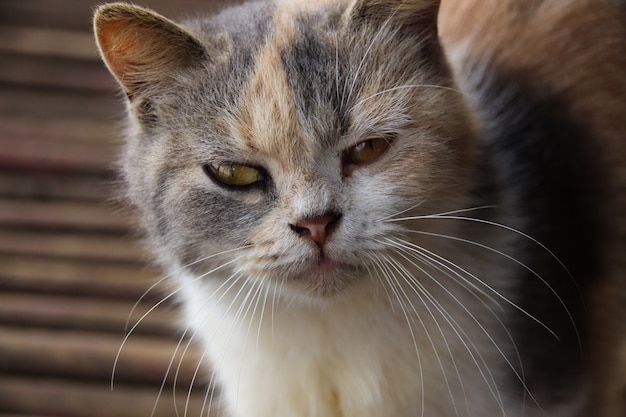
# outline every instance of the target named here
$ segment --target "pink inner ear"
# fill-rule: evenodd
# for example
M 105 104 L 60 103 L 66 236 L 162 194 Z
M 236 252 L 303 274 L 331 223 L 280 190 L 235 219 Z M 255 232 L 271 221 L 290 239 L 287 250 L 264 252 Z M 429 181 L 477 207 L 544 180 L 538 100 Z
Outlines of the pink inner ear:
M 108 64 L 112 72 L 121 80 L 127 80 L 129 75 L 141 52 L 138 47 L 138 39 L 137 35 L 139 31 L 134 25 L 121 21 L 113 21 L 103 25 L 100 29 L 99 34 L 99 38 L 102 50 Z
M 171 74 L 175 69 L 187 67 L 195 61 L 198 62 L 205 57 L 206 52 L 203 46 L 181 27 L 166 19 L 145 10 L 125 10 L 102 11 L 96 18 L 95 24 L 97 37 L 101 52 L 109 69 L 129 94 L 133 94 L 154 83 L 168 80 Z

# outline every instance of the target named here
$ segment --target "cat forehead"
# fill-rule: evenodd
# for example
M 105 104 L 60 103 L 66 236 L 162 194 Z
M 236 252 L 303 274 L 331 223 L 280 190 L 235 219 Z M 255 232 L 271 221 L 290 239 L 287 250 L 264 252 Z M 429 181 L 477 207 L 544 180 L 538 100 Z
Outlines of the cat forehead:
M 411 87 L 421 83 L 438 84 L 442 75 L 420 55 L 420 36 L 399 32 L 394 24 L 378 26 L 368 21 L 355 20 L 346 5 L 341 2 L 316 3 L 312 6 L 301 6 L 297 3 L 280 2 L 271 4 L 257 3 L 229 10 L 191 31 L 211 45 L 207 48 L 215 52 L 215 40 L 219 39 L 223 55 L 214 60 L 207 72 L 203 68 L 199 78 L 190 82 L 189 94 L 173 94 L 181 98 L 189 116 L 185 118 L 202 130 L 206 119 L 217 129 L 217 137 L 225 140 L 215 153 L 226 159 L 262 163 L 267 156 L 291 170 L 295 167 L 310 166 L 330 152 L 339 154 L 348 147 L 379 134 L 400 134 L 422 106 L 428 112 L 442 102 L 437 90 L 419 90 Z M 199 93 L 195 88 L 199 82 L 203 86 Z
M 375 74 L 369 72 L 363 55 L 366 50 L 370 58 L 377 55 L 376 48 L 389 47 L 386 42 L 369 43 L 375 35 L 362 28 L 359 34 L 347 27 L 345 6 L 337 2 L 316 3 L 312 6 L 302 2 L 282 1 L 254 15 L 253 22 L 244 28 L 231 28 L 232 58 L 238 64 L 231 66 L 241 74 L 242 83 L 222 82 L 222 85 L 238 85 L 238 90 L 231 93 L 236 99 L 226 133 L 239 140 L 247 150 L 269 155 L 296 164 L 304 162 L 303 158 L 314 158 L 349 134 L 358 131 L 367 132 L 367 126 L 358 126 L 359 120 L 380 124 L 393 113 L 392 108 L 375 104 L 377 100 L 361 101 L 359 115 L 352 111 L 356 102 L 389 86 Z M 363 37 L 356 51 L 349 43 L 354 44 L 357 36 Z M 226 18 L 235 19 L 231 10 Z M 374 114 L 384 108 L 386 114 Z M 245 35 L 240 30 L 248 30 Z M 386 71 L 387 76 L 394 71 Z
M 233 66 L 241 75 L 242 83 L 225 83 L 240 86 L 238 90 L 231 93 L 236 97 L 229 122 L 227 134 L 240 140 L 247 150 L 279 157 L 283 160 L 298 163 L 307 155 L 314 155 L 328 144 L 337 140 L 345 131 L 347 123 L 336 92 L 339 83 L 337 69 L 337 40 L 328 37 L 329 26 L 336 27 L 342 11 L 334 3 L 328 10 L 319 7 L 307 7 L 305 3 L 283 1 L 276 3 L 255 16 L 256 23 L 230 31 L 232 60 L 238 62 Z M 225 17 L 230 20 L 235 18 L 230 10 Z M 241 58 L 249 53 L 247 60 Z

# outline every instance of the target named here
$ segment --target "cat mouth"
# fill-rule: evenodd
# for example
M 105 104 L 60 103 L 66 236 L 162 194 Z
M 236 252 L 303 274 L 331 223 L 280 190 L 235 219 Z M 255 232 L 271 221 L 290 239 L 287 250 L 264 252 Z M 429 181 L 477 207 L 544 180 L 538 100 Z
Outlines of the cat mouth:
M 292 263 L 285 263 L 281 265 L 274 265 L 270 262 L 258 271 L 266 278 L 279 283 L 280 288 L 289 292 L 294 291 L 302 295 L 305 294 L 309 297 L 318 298 L 326 298 L 340 293 L 349 283 L 354 281 L 358 275 L 356 272 L 359 268 L 355 265 L 341 261 L 320 251 L 318 254 L 302 259 L 296 260 Z

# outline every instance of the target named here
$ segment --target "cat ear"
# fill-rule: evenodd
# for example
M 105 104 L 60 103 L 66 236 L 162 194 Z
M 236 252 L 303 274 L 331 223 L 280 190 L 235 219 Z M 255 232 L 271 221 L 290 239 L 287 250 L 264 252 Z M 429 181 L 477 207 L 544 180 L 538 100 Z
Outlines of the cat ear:
M 175 71 L 197 65 L 207 56 L 207 51 L 198 40 L 174 22 L 150 10 L 125 3 L 113 3 L 99 7 L 96 11 L 94 19 L 94 32 L 100 52 L 107 66 L 130 97 L 152 84 L 167 81 Z
M 357 20 L 363 20 L 379 24 L 390 21 L 394 24 L 418 30 L 423 33 L 437 33 L 437 17 L 441 0 L 355 0 L 350 8 L 349 12 L 352 19 Z

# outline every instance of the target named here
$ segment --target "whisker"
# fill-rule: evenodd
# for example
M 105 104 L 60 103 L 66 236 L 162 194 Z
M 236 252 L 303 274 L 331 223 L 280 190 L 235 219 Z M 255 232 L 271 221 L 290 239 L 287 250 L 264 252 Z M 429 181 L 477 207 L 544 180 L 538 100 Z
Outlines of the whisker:
M 263 320 L 265 316 L 265 312 L 268 300 L 268 297 L 270 288 L 269 286 L 265 286 L 265 291 L 263 297 L 263 302 L 261 303 L 261 307 L 259 323 L 257 333 L 256 349 L 257 355 L 257 361 L 258 359 L 258 353 L 260 341 L 261 332 L 263 323 Z M 253 312 L 254 316 L 255 312 Z
M 178 384 L 178 380 L 183 362 L 184 358 L 192 344 L 195 334 L 189 337 L 186 345 L 181 355 L 174 377 L 174 381 L 172 390 L 173 392 L 173 399 L 175 408 L 176 416 L 179 417 L 180 415 L 178 408 L 178 404 L 176 400 L 177 396 L 176 388 Z M 191 392 L 193 388 L 195 381 L 192 379 L 189 384 L 189 388 L 187 392 L 184 411 L 182 416 L 187 416 L 191 397 Z M 189 325 L 185 331 L 186 334 L 189 327 Z
M 463 286 L 467 285 L 485 297 L 495 305 L 502 308 L 498 302 L 489 294 L 463 276 L 463 274 L 470 277 L 485 287 L 494 294 L 499 292 L 472 273 L 448 259 L 416 244 L 401 239 L 397 240 L 407 249 L 412 249 L 417 251 L 424 256 L 431 262 L 435 264 L 433 267 L 450 277 L 457 282 L 457 278 L 461 280 Z M 486 307 L 488 306 L 481 300 Z M 393 242 L 389 239 L 386 240 Z
M 517 264 L 527 270 L 542 282 L 551 292 L 556 298 L 564 309 L 568 316 L 578 336 L 579 342 L 582 346 L 576 325 L 572 315 L 566 304 L 563 300 L 549 283 L 535 271 L 524 263 L 518 260 L 512 256 L 504 252 L 486 245 L 477 242 L 462 238 L 430 232 L 412 230 L 409 232 L 414 233 L 443 238 L 461 242 L 476 246 L 497 254 Z M 537 323 L 552 335 L 556 340 L 560 340 L 559 336 L 551 329 L 541 321 L 513 302 L 496 291 L 494 293 L 500 298 Z
M 339 89 L 340 80 L 339 57 L 339 37 L 338 32 L 335 32 L 335 39 L 334 37 L 335 45 L 335 90 L 336 98 L 340 104 L 343 109 L 343 99 L 340 94 Z
M 212 340 L 220 329 L 221 329 L 227 316 L 236 304 L 239 297 L 243 292 L 248 282 L 240 272 L 231 284 L 220 297 L 220 301 L 240 280 L 245 284 L 240 287 L 224 312 L 212 335 L 207 340 Z M 217 370 L 224 359 L 225 352 L 224 351 L 218 362 L 213 363 L 213 368 L 209 382 L 209 387 L 215 387 L 217 376 Z M 214 396 L 210 395 L 210 390 L 207 390 L 202 407 L 202 412 L 203 414 L 205 409 L 209 411 L 212 409 Z M 203 351 L 202 358 L 199 362 L 195 372 L 197 373 L 208 351 L 208 344 Z M 224 341 L 228 344 L 234 334 L 234 330 L 231 326 L 227 335 Z M 236 313 L 235 317 L 236 321 L 238 316 Z
M 250 335 L 251 328 L 256 316 L 257 311 L 261 298 L 263 286 L 261 282 L 256 282 L 256 289 L 253 295 L 252 293 L 253 302 L 250 303 L 244 315 L 244 317 L 248 315 L 250 309 L 254 303 L 254 305 L 252 309 L 247 328 L 244 346 L 244 350 Z M 259 326 L 257 330 L 256 350 L 255 348 L 257 363 L 258 361 L 258 353 L 259 339 L 261 330 L 262 318 L 262 313 L 259 319 Z M 264 304 L 261 308 L 261 311 L 264 311 L 265 307 Z
M 482 325 L 468 309 L 463 302 L 458 299 L 453 293 L 425 270 L 401 253 L 398 254 L 424 273 L 437 285 L 449 295 L 472 319 L 481 329 L 516 376 L 517 379 L 521 382 L 525 392 L 538 407 L 541 406 L 530 391 L 525 382 L 523 367 L 520 374 L 510 361 L 506 355 L 489 333 L 487 329 Z M 485 306 L 501 325 L 514 347 L 518 361 L 521 365 L 521 358 L 511 334 L 507 329 L 505 325 L 492 310 L 487 307 L 483 302 Z M 453 329 L 456 332 L 455 328 L 462 332 L 468 340 L 471 340 L 456 321 L 450 314 L 445 313 L 446 322 L 448 317 L 454 324 Z M 412 256 L 420 254 L 414 254 L 410 247 L 395 244 L 395 242 L 391 241 L 388 243 L 404 252 L 405 251 Z M 483 359 L 487 371 L 495 385 L 495 379 Z M 414 245 L 415 248 L 422 249 L 421 247 Z M 474 346 L 477 353 L 480 351 Z M 460 341 L 463 341 L 459 334 Z M 434 302 L 435 298 L 431 296 Z M 497 291 L 495 294 L 500 295 Z M 498 394 L 497 398 L 501 398 Z
M 412 321 L 409 317 L 408 313 L 405 308 L 401 298 L 398 295 L 396 287 L 391 279 L 393 275 L 383 260 L 381 260 L 377 254 L 373 253 L 370 255 L 376 260 L 375 265 L 378 265 L 380 271 L 389 288 L 395 296 L 395 298 L 399 303 L 413 342 L 418 364 L 420 375 L 420 385 L 424 387 L 424 378 L 423 367 L 420 353 L 418 347 L 417 341 L 412 324 L 411 326 Z M 424 389 L 421 389 L 421 417 L 425 417 L 425 406 L 426 402 Z
M 117 367 L 121 353 L 126 343 L 130 337 L 145 318 L 161 305 L 188 286 L 212 273 L 220 270 L 236 262 L 236 260 L 232 260 L 213 269 L 208 272 L 197 277 L 191 281 L 182 285 L 164 297 L 153 306 L 145 313 L 138 320 L 127 333 L 123 339 L 114 359 L 113 367 L 111 375 L 111 390 L 114 390 L 114 380 Z
M 394 17 L 400 8 L 400 4 L 394 11 L 385 21 L 379 28 L 377 32 L 363 55 L 357 68 L 354 74 L 348 93 L 347 98 L 348 102 L 351 98 L 355 87 L 358 80 L 360 76 L 361 71 L 374 45 L 378 42 L 380 37 L 383 36 L 388 27 L 391 23 Z M 345 89 L 346 85 L 344 85 L 344 89 L 343 93 L 345 98 Z
M 559 263 L 561 267 L 565 270 L 575 285 L 578 286 L 572 274 L 564 263 L 555 253 L 542 243 L 526 233 L 513 227 L 500 223 L 488 220 L 477 218 L 461 216 L 452 216 L 445 213 L 441 214 L 422 215 L 411 217 L 391 219 L 389 222 L 425 219 L 436 219 L 459 220 L 480 223 L 500 228 L 517 234 L 527 239 L 537 245 L 544 250 Z
M 139 305 L 148 294 L 165 281 L 169 279 L 173 276 L 189 267 L 208 260 L 213 258 L 248 248 L 250 246 L 244 246 L 224 251 L 204 257 L 180 267 L 161 278 L 151 285 L 139 298 L 135 303 L 131 309 L 128 315 L 125 325 L 125 331 L 127 330 L 130 323 L 131 318 L 134 312 Z
M 375 220 L 378 222 L 383 222 L 387 221 L 392 218 L 403 214 L 408 212 L 418 207 L 423 204 L 423 200 L 407 208 L 397 212 L 389 215 L 381 219 Z
M 420 258 L 424 257 L 426 262 L 440 272 L 458 282 L 455 276 L 463 281 L 458 283 L 465 287 L 466 284 L 475 289 L 482 295 L 486 297 L 493 304 L 498 306 L 502 309 L 500 305 L 495 299 L 462 276 L 459 272 L 453 270 L 448 266 L 445 263 L 457 268 L 463 273 L 471 277 L 486 287 L 495 294 L 497 291 L 485 283 L 478 277 L 451 261 L 431 251 L 407 241 L 399 240 L 404 246 L 408 253 L 417 251 L 410 256 L 415 256 Z M 474 295 L 484 307 L 485 306 L 504 331 L 513 348 L 520 367 L 521 377 L 522 382 L 525 380 L 521 357 L 516 343 L 507 327 L 500 318 L 485 301 Z M 443 271 L 442 267 L 447 269 Z M 420 253 L 425 251 L 425 254 Z M 393 244 L 393 241 L 389 241 Z
M 227 339 L 230 340 L 233 335 L 240 332 L 244 324 L 245 318 L 248 314 L 252 306 L 252 302 L 249 302 L 251 296 L 253 299 L 258 291 L 258 288 L 260 284 L 249 280 L 245 280 L 242 289 L 247 285 L 249 288 L 241 302 L 236 312 L 233 320 L 239 324 L 231 327 L 231 330 Z M 243 345 L 243 351 L 245 352 L 247 345 L 250 330 L 252 322 L 250 319 Z M 239 382 L 241 379 L 241 374 L 243 371 L 244 364 L 242 360 L 239 370 Z M 238 396 L 236 402 L 240 401 Z M 236 390 L 239 396 L 239 389 Z M 235 408 L 237 408 L 237 404 L 235 404 Z
M 350 110 L 350 112 L 357 112 L 360 106 L 367 101 L 377 97 L 381 95 L 404 89 L 423 88 L 432 88 L 455 92 L 463 95 L 467 96 L 467 93 L 459 89 L 451 87 L 441 85 L 425 84 L 407 84 L 405 85 L 397 86 L 380 91 L 362 99 L 353 106 Z
M 452 359 L 453 365 L 461 382 L 461 377 L 446 337 L 440 324 L 422 296 L 422 294 L 428 298 L 428 291 L 418 281 L 413 279 L 409 271 L 402 265 L 393 259 L 388 257 L 387 261 L 405 280 L 413 292 L 419 299 L 433 321 L 443 339 L 445 345 L 449 354 Z M 436 345 L 429 332 L 421 316 L 411 301 L 411 299 L 403 288 L 394 276 L 394 280 L 398 285 L 406 302 L 411 308 L 413 312 L 418 319 L 431 345 L 444 379 L 456 415 L 459 415 L 453 393 L 444 367 Z M 463 392 L 466 391 L 462 387 Z
M 416 279 L 411 274 L 407 272 L 406 278 L 416 285 L 418 285 L 431 303 L 442 315 L 467 351 L 496 400 L 502 407 L 502 397 L 497 389 L 497 385 L 494 377 L 479 350 L 472 341 L 471 337 L 464 331 L 462 326 L 457 322 L 451 314 L 447 312 L 430 292 Z M 434 277 L 427 271 L 410 259 L 406 257 L 403 253 L 398 253 L 402 258 L 406 260 L 445 291 L 472 319 L 483 331 L 503 356 L 506 361 L 506 358 L 499 348 L 496 342 L 491 337 L 486 329 L 479 322 L 458 297 L 445 287 Z M 483 369 L 474 355 L 473 351 L 477 353 L 489 377 L 484 374 Z M 414 255 L 411 251 L 401 246 L 391 244 L 402 251 Z M 465 343 L 466 338 L 472 346 L 473 350 Z M 488 381 L 491 380 L 492 384 Z
M 150 416 L 153 417 L 156 411 L 158 404 L 163 392 L 169 375 L 173 366 L 176 355 L 182 345 L 184 340 L 187 333 L 190 329 L 190 325 L 187 325 L 176 346 L 172 354 L 165 373 L 155 401 Z M 178 375 L 178 369 L 180 369 L 180 361 L 175 374 L 173 385 L 173 393 L 175 412 L 177 417 L 179 417 L 179 412 L 177 407 L 176 398 L 176 383 Z M 189 345 L 189 344 L 186 345 L 185 353 Z M 181 363 L 184 356 L 184 352 L 181 358 Z

